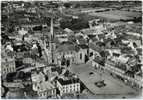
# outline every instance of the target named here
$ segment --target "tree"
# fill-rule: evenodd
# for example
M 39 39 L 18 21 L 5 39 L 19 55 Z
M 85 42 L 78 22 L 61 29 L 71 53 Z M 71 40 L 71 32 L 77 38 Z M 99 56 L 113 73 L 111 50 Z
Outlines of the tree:
M 40 58 L 42 55 L 42 49 L 39 43 L 37 43 L 37 44 L 39 55 Z
M 66 62 L 67 66 L 68 68 L 70 64 L 70 60 L 67 60 Z
M 41 31 L 42 30 L 42 26 L 40 25 L 41 26 L 37 26 L 33 27 L 33 30 L 36 31 Z
M 74 8 L 79 8 L 80 6 L 79 2 L 78 4 L 75 5 Z
M 74 35 L 70 35 L 68 38 L 68 41 L 75 43 L 76 43 L 76 37 Z
M 70 3 L 66 3 L 63 5 L 67 8 L 70 8 L 72 4 Z
M 70 18 L 72 19 L 62 19 L 60 22 L 60 27 L 64 29 L 67 28 L 74 30 L 80 30 L 86 28 L 90 27 L 89 26 L 88 21 L 87 20 L 83 20 L 85 19 L 81 17 L 81 18 L 76 19 Z

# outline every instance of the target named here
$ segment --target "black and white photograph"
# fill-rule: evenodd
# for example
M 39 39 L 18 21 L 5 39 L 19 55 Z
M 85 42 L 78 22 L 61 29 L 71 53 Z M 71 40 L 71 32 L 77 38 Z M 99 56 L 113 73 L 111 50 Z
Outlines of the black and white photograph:
M 1 41 L 0 45 L 1 49 L 1 70 L 1 99 L 142 99 L 143 78 L 143 64 L 142 49 L 143 45 L 142 36 L 142 0 L 75 0 L 11 0 L 0 0 L 1 10 Z

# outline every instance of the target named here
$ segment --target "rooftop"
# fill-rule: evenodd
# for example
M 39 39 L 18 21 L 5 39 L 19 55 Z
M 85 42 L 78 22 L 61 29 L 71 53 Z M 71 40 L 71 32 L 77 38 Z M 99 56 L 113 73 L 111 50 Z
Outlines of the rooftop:
M 104 34 L 98 30 L 100 29 L 97 30 L 95 27 L 95 29 L 84 29 L 81 31 L 85 34 Z M 104 29 L 99 28 L 102 30 Z
M 58 82 L 62 85 L 67 85 L 75 83 L 73 84 L 78 83 L 79 83 L 79 79 L 77 78 L 72 79 L 64 80 L 60 78 L 59 80 L 58 78 Z
M 100 57 L 96 58 L 95 57 L 94 61 L 99 64 L 103 66 L 104 66 L 105 63 L 102 57 L 98 58 Z
M 78 45 L 78 47 L 80 47 L 82 49 L 87 49 L 88 47 L 88 45 L 82 44 Z
M 55 88 L 54 84 L 53 86 L 49 81 L 45 81 L 41 83 L 40 83 L 39 87 L 39 91 L 43 91 L 50 90 Z
M 44 80 L 45 78 L 44 74 L 41 72 L 39 73 L 35 73 L 31 75 L 33 83 L 34 82 L 39 82 Z
M 101 50 L 101 48 L 94 43 L 90 43 L 89 45 L 89 49 L 90 48 L 98 52 L 102 51 Z
M 58 52 L 65 52 L 74 51 L 78 51 L 80 49 L 78 48 L 71 43 L 67 42 L 60 44 L 56 50 Z
M 81 44 L 85 44 L 86 43 L 86 39 L 85 39 L 81 36 L 77 36 L 76 38 L 80 45 Z
M 6 82 L 3 84 L 7 87 L 12 88 L 17 88 L 15 87 L 20 88 L 24 88 L 23 84 L 19 83 L 11 82 Z

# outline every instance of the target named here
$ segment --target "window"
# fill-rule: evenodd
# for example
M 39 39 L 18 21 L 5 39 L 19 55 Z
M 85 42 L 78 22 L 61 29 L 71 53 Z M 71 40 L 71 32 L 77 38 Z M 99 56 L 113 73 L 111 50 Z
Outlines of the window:
M 7 68 L 6 66 L 5 71 L 7 74 Z
M 9 72 L 12 72 L 12 67 L 10 67 L 9 70 Z
M 45 93 L 45 97 L 47 95 L 46 91 Z
M 73 91 L 76 91 L 76 88 L 74 88 Z
M 65 88 L 64 92 L 66 93 L 67 89 Z
M 7 71 L 8 73 L 9 71 L 8 67 L 7 69 L 6 67 Z
M 75 89 L 76 85 L 76 83 L 74 86 Z
M 90 55 L 90 57 L 93 56 L 93 52 L 91 52 Z
M 63 90 L 67 87 L 63 86 Z
M 5 73 L 5 67 L 3 70 L 3 73 Z
M 82 53 L 80 53 L 80 59 L 82 59 Z
M 54 63 L 54 59 L 52 59 L 52 63 Z

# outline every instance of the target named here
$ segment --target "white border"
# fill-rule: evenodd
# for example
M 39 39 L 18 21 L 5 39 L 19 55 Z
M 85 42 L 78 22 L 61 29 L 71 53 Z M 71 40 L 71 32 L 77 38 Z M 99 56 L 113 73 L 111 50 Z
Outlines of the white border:
M 63 2 L 69 2 L 69 1 L 143 1 L 143 0 L 0 0 L 0 8 L 1 8 L 1 3 L 2 1 L 63 1 Z M 136 99 L 143 99 L 143 92 L 142 92 L 142 96 L 135 99 L 132 99 L 132 100 L 136 100 Z M 1 89 L 0 89 L 0 99 L 1 99 Z M 142 11 L 143 11 L 143 2 L 142 2 Z M 0 67 L 0 75 L 1 75 L 1 67 Z M 0 35 L 1 35 L 1 28 L 0 28 Z M 121 100 L 121 99 L 114 99 L 114 100 Z M 0 47 L 1 47 L 1 41 L 0 41 Z M 143 39 L 143 34 L 142 34 L 142 39 Z M 1 82 L 0 82 L 0 87 L 1 87 Z M 72 100 L 77 100 L 77 99 L 72 99 Z M 0 10 L 0 14 L 1 14 L 1 10 Z M 143 23 L 143 19 L 142 19 L 142 23 Z M 143 25 L 142 25 L 142 29 L 143 29 Z M 0 40 L 1 40 L 1 36 L 0 36 Z M 1 53 L 1 49 L 0 49 L 0 53 Z M 0 61 L 1 61 L 1 57 L 0 57 Z M 21 99 L 17 99 L 17 100 L 21 100 Z M 27 100 L 31 100 L 31 99 L 27 99 Z M 94 100 L 94 99 L 90 99 L 90 100 Z M 0 17 L 0 20 L 1 20 L 1 17 Z M 0 26 L 1 26 L 1 23 L 0 23 Z M 143 55 L 143 52 L 142 52 L 142 55 Z M 1 66 L 1 63 L 0 63 L 0 66 Z M 67 100 L 70 100 L 70 99 L 67 99 Z M 99 100 L 102 100 L 102 99 L 99 99 Z M 107 100 L 110 100 L 110 99 L 107 99 Z M 0 77 L 0 79 L 2 78 Z M 126 98 L 125 100 L 127 100 Z M 60 100 L 60 99 L 57 99 Z M 143 16 L 142 17 L 143 18 Z M 15 99 L 16 100 L 16 99 Z M 62 99 L 61 99 L 62 100 Z M 80 100 L 80 99 L 79 100 Z M 86 100 L 86 99 L 85 99 Z

